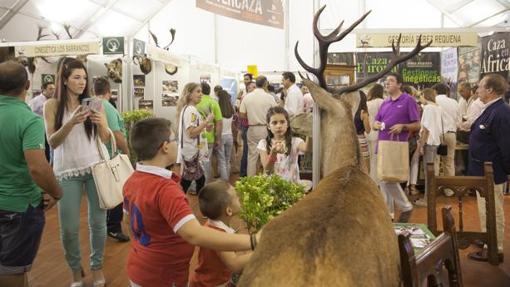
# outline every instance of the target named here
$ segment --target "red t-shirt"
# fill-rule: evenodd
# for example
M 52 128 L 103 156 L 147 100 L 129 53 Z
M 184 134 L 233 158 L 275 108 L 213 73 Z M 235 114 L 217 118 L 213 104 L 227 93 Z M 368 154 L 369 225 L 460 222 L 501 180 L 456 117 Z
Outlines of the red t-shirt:
M 190 281 L 189 287 L 207 287 L 216 286 L 224 284 L 228 282 L 231 276 L 231 272 L 223 262 L 218 255 L 218 251 L 211 250 L 206 248 L 200 247 L 199 251 L 198 260 L 198 265 Z M 203 226 L 209 227 L 215 229 L 219 231 L 225 232 L 225 230 L 211 225 L 208 220 Z
M 176 287 L 187 286 L 189 264 L 194 250 L 193 246 L 189 244 L 175 232 L 187 222 L 195 218 L 183 191 L 179 185 L 180 178 L 172 173 L 171 178 L 153 172 L 159 168 L 148 167 L 154 171 L 142 172 L 139 167 L 127 181 L 123 187 L 124 199 L 124 208 L 130 215 L 130 225 L 132 236 L 131 247 L 127 263 L 127 273 L 130 280 L 141 286 L 162 287 L 174 286 Z

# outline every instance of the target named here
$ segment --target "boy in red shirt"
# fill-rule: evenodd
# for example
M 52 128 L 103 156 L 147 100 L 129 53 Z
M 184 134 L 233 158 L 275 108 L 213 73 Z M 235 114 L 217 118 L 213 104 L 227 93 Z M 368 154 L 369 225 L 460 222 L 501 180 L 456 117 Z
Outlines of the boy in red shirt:
M 232 234 L 236 232 L 228 226 L 233 216 L 239 213 L 240 209 L 240 204 L 239 199 L 234 188 L 227 182 L 220 180 L 208 184 L 199 192 L 199 204 L 202 214 L 208 218 L 204 226 L 220 231 Z M 233 252 L 220 252 L 206 248 L 199 248 L 198 266 L 195 270 L 190 283 L 190 287 L 226 286 L 229 281 L 232 272 L 240 272 L 249 260 L 252 253 L 237 255 Z
M 139 160 L 136 170 L 124 185 L 124 210 L 130 222 L 130 228 L 132 233 L 131 248 L 127 262 L 127 273 L 132 286 L 153 287 L 180 287 L 187 286 L 189 265 L 195 245 L 223 251 L 244 251 L 254 247 L 257 238 L 253 235 L 241 235 L 229 234 L 201 226 L 194 216 L 183 191 L 179 185 L 180 178 L 175 174 L 164 168 L 175 163 L 177 148 L 175 137 L 170 128 L 171 124 L 168 120 L 160 118 L 152 118 L 137 122 L 131 130 L 131 145 Z

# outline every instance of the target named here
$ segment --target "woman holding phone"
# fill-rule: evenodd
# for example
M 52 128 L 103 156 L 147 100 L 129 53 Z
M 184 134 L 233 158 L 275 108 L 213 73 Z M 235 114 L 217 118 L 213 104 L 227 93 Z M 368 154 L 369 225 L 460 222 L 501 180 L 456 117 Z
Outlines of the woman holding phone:
M 110 138 L 106 118 L 102 111 L 88 108 L 84 106 L 84 100 L 89 98 L 87 80 L 87 72 L 82 62 L 72 59 L 66 59 L 58 70 L 55 97 L 47 101 L 44 108 L 44 115 L 47 135 L 49 144 L 54 150 L 54 172 L 63 190 L 64 194 L 58 205 L 61 238 L 63 245 L 67 262 L 72 271 L 73 277 L 72 287 L 78 287 L 83 286 L 82 276 L 84 276 L 81 260 L 79 237 L 80 209 L 82 190 L 86 193 L 88 201 L 88 218 L 91 246 L 90 265 L 93 277 L 93 287 L 105 286 L 105 281 L 102 269 L 104 248 L 106 236 L 106 211 L 100 208 L 94 180 L 91 173 L 91 167 L 101 160 L 98 149 L 97 136 L 103 142 L 108 142 Z

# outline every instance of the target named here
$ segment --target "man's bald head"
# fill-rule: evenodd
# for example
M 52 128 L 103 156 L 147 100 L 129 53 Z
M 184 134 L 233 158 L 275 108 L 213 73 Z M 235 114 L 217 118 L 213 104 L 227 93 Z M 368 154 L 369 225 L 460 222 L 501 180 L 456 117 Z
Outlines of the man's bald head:
M 28 87 L 28 75 L 24 67 L 20 64 L 14 61 L 9 61 L 0 63 L 0 95 L 16 96 L 20 96 L 25 92 Z

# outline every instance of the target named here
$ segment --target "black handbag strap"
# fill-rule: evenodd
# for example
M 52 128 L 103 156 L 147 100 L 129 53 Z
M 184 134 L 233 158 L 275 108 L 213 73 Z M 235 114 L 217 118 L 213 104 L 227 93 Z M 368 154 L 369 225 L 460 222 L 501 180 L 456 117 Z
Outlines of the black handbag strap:
M 443 120 L 443 112 L 441 108 L 441 119 L 442 133 L 443 143 L 446 144 L 445 137 L 444 129 Z
M 183 149 L 183 145 L 184 131 L 185 133 L 184 126 L 184 116 L 185 112 L 188 107 L 188 105 L 187 104 L 184 108 L 182 113 L 181 114 L 181 132 L 182 130 L 181 137 L 181 149 Z M 200 135 L 198 135 L 197 138 L 197 146 L 199 149 L 200 141 Z M 198 125 L 200 124 L 199 119 L 199 117 L 197 117 L 197 121 Z

